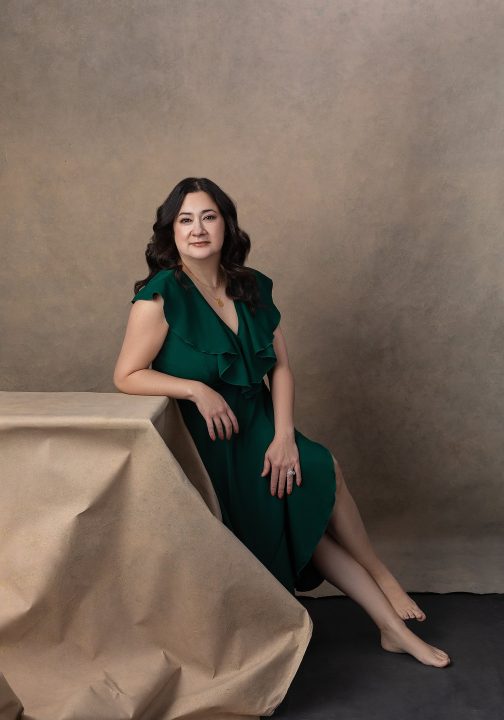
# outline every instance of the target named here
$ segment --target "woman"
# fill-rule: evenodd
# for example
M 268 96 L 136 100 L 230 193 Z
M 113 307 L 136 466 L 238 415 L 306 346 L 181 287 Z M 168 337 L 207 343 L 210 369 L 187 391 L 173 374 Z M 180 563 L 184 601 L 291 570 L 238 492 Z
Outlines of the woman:
M 260 271 L 243 265 L 251 247 L 248 234 L 239 228 L 234 203 L 215 183 L 205 178 L 186 178 L 176 185 L 158 211 L 153 235 L 145 254 L 151 272 L 146 280 L 137 282 L 125 336 L 113 376 L 116 389 L 129 394 L 162 395 L 175 398 L 216 491 L 224 522 L 292 594 L 317 587 L 325 578 L 366 609 L 380 631 L 382 648 L 389 651 L 409 653 L 425 664 L 443 668 L 451 662 L 447 653 L 421 640 L 406 625 L 404 619 L 425 620 L 425 614 L 405 592 L 374 551 L 338 463 L 327 448 L 301 434 L 293 424 L 294 384 L 278 309 L 272 299 L 272 280 Z

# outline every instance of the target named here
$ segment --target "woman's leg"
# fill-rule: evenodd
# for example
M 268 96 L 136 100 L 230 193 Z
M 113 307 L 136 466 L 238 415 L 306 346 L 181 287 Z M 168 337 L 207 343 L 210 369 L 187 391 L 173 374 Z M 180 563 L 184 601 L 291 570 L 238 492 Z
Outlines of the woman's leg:
M 403 619 L 415 618 L 421 621 L 425 620 L 426 615 L 403 589 L 395 578 L 375 552 L 366 530 L 357 506 L 344 479 L 339 463 L 335 462 L 335 468 L 337 480 L 337 494 L 334 509 L 327 527 L 327 531 L 340 545 L 344 547 L 357 562 L 365 568 L 374 579 L 399 615 Z
M 443 651 L 425 642 L 416 636 L 399 616 L 385 595 L 365 568 L 360 564 L 326 532 L 318 543 L 313 555 L 313 561 L 317 568 L 326 579 L 358 603 L 370 616 L 380 630 L 382 647 L 387 651 L 409 653 L 424 664 L 443 668 L 451 662 L 449 656 Z

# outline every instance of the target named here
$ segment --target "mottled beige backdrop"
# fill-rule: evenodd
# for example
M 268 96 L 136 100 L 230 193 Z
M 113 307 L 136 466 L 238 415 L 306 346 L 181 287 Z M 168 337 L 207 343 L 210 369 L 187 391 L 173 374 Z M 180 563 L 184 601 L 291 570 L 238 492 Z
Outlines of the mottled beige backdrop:
M 240 225 L 251 235 L 253 249 L 247 262 L 271 276 L 296 379 L 296 425 L 306 435 L 327 445 L 338 459 L 372 533 L 410 590 L 430 589 L 432 577 L 451 573 L 447 589 L 504 590 L 504 579 L 497 559 L 504 512 L 503 459 L 504 246 L 504 4 L 498 0 L 366 0 L 99 0 L 4 0 L 0 58 L 6 80 L 2 96 L 2 277 L 1 390 L 113 391 L 112 374 L 130 306 L 134 281 L 146 275 L 144 255 L 157 208 L 177 181 L 191 175 L 213 178 L 237 202 Z

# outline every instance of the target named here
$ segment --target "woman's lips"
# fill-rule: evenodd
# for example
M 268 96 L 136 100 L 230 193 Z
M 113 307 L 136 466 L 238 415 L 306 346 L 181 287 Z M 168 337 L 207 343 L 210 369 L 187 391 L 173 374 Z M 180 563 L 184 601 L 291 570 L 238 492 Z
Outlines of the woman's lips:
M 193 245 L 200 246 L 207 244 L 209 244 L 209 241 L 202 241 L 198 242 L 192 243 Z

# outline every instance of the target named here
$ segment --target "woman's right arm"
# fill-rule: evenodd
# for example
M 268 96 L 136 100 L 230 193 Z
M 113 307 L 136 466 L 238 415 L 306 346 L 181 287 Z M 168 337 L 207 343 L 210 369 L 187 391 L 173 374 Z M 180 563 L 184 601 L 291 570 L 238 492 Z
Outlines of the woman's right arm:
M 183 399 L 195 400 L 195 392 L 202 383 L 194 380 L 181 378 L 151 369 L 149 366 L 160 350 L 166 337 L 169 327 L 163 311 L 163 298 L 159 295 L 150 300 L 136 300 L 131 309 L 123 342 L 116 364 L 113 377 L 114 386 L 121 392 L 128 394 L 151 395 L 160 395 Z
M 216 440 L 216 435 L 221 439 L 230 439 L 233 432 L 239 432 L 238 420 L 227 402 L 222 395 L 204 383 L 196 380 L 181 378 L 151 369 L 149 366 L 160 350 L 166 337 L 169 327 L 164 312 L 164 298 L 159 295 L 151 300 L 137 300 L 131 309 L 121 350 L 116 363 L 113 378 L 114 385 L 120 391 L 127 394 L 152 395 L 161 395 L 178 399 L 193 400 L 206 423 L 211 440 Z

